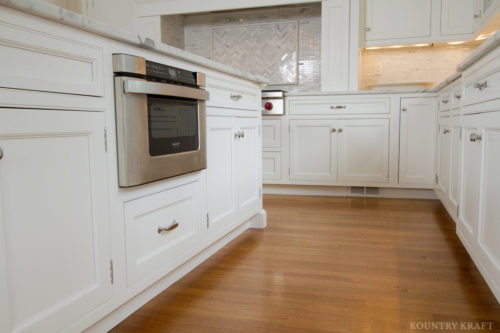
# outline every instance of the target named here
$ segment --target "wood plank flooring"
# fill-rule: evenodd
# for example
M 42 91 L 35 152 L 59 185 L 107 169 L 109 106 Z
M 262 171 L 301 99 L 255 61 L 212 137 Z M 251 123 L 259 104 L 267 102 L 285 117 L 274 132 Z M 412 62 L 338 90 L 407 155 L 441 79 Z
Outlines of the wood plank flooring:
M 111 332 L 253 332 L 417 332 L 433 323 L 475 324 L 484 322 L 491 323 L 492 329 L 482 330 L 489 332 L 500 332 L 500 307 L 455 234 L 455 225 L 439 201 L 366 198 L 279 196 L 265 196 L 264 205 L 268 215 L 268 227 L 263 230 L 249 229 L 212 257 L 114 328 Z M 464 332 L 458 325 L 457 329 L 431 331 Z

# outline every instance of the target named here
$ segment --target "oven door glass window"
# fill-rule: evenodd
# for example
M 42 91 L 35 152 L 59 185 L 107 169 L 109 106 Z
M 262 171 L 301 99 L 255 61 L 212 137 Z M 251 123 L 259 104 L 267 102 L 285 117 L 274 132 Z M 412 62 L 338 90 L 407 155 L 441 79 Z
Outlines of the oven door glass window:
M 151 156 L 157 156 L 166 155 L 199 150 L 198 111 L 198 100 L 164 97 L 148 96 L 148 117 L 149 139 L 149 150 Z

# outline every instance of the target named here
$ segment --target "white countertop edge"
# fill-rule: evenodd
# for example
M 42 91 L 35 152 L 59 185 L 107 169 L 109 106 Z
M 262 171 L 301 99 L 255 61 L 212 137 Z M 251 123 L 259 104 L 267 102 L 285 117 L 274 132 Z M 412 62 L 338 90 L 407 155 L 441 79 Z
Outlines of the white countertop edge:
M 365 95 L 388 94 L 403 94 L 426 93 L 435 93 L 434 89 L 417 88 L 413 89 L 399 89 L 387 89 L 365 90 L 338 91 L 309 92 L 289 92 L 284 95 L 288 97 L 301 96 L 318 96 L 341 95 Z
M 463 61 L 457 66 L 457 71 L 462 72 L 488 53 L 499 45 L 500 45 L 500 30 L 491 36 L 475 50 Z
M 266 84 L 267 79 L 257 75 L 250 74 L 215 61 L 211 60 L 154 40 L 140 36 L 108 24 L 38 0 L 0 0 L 0 5 L 24 12 L 70 26 L 85 31 L 135 46 L 155 51 L 159 53 L 219 71 L 238 77 L 262 84 Z

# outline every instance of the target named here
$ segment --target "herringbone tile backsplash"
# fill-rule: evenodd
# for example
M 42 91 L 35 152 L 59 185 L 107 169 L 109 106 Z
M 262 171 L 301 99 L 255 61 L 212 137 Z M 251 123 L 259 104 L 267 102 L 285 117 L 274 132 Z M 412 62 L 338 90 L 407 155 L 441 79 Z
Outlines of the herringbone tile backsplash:
M 273 85 L 269 87 L 289 91 L 316 91 L 320 89 L 320 50 L 321 28 L 321 4 L 309 4 L 305 5 L 284 6 L 233 11 L 183 15 L 184 35 L 184 50 L 233 66 L 247 72 L 261 75 L 268 78 Z M 168 16 L 162 21 L 168 23 Z M 178 17 L 174 23 L 178 25 Z

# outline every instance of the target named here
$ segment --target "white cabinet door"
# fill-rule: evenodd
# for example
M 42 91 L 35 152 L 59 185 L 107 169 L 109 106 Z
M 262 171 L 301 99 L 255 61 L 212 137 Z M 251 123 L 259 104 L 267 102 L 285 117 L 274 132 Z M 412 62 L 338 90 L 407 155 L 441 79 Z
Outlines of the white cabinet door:
M 365 0 L 365 41 L 386 40 L 391 40 L 406 39 L 420 37 L 429 37 L 431 34 L 431 0 Z
M 349 0 L 324 0 L 322 3 L 322 20 L 321 75 L 321 91 L 339 91 L 348 90 L 349 84 L 348 80 L 349 74 Z
M 500 113 L 497 112 L 495 116 L 493 116 L 484 124 L 482 136 L 483 148 L 483 170 L 480 220 L 478 228 L 478 235 L 477 239 L 480 251 L 479 256 L 491 279 L 496 285 L 492 287 L 496 292 L 497 299 L 500 295 L 500 243 L 499 239 L 500 235 L 500 207 L 499 203 L 500 199 Z
M 338 134 L 336 126 L 337 120 L 290 120 L 290 178 L 294 180 L 313 180 L 337 181 L 337 138 Z
M 474 238 L 477 236 L 477 228 L 479 219 L 481 174 L 482 162 L 482 145 L 480 140 L 473 139 L 478 135 L 482 135 L 479 127 L 465 125 L 463 131 L 464 137 L 463 152 L 462 185 L 461 200 L 459 216 L 459 225 L 457 227 L 470 244 L 475 244 Z
M 430 185 L 434 184 L 435 166 L 436 129 L 437 123 L 436 112 L 436 104 L 434 98 L 405 98 L 401 100 L 400 126 L 399 184 L 407 184 Z
M 459 117 L 455 117 L 457 118 L 452 119 L 451 128 L 451 151 L 450 176 L 449 191 L 448 198 L 454 210 L 458 215 L 457 209 L 459 201 L 460 195 L 460 168 L 462 153 L 462 134 L 461 132 L 462 130 Z
M 0 109 L 0 147 L 3 151 L 3 157 L 0 161 L 0 310 L 1 332 L 55 332 L 63 329 L 111 297 L 110 264 L 111 257 L 109 223 L 107 211 L 107 173 L 104 140 L 104 114 L 99 112 L 55 111 L 46 110 Z
M 338 167 L 339 181 L 344 182 L 388 182 L 389 152 L 389 119 L 352 119 L 348 120 L 339 120 L 338 139 L 339 140 Z
M 260 180 L 261 164 L 261 143 L 259 135 L 259 122 L 258 118 L 238 118 L 238 132 L 242 135 L 235 142 L 235 150 L 234 154 L 235 158 L 234 168 L 236 192 L 235 190 L 237 208 L 241 214 L 253 209 L 259 205 L 261 184 Z
M 234 144 L 237 139 L 237 118 L 233 117 L 219 117 L 209 116 L 207 119 L 207 198 L 208 212 L 210 219 L 210 228 L 211 232 L 216 232 L 224 228 L 233 218 L 236 210 L 235 183 L 236 179 L 234 169 L 235 158 L 234 153 Z
M 473 23 L 474 19 L 473 15 L 474 9 L 474 1 L 470 0 L 442 0 L 441 13 L 441 35 L 456 35 L 473 34 Z
M 262 119 L 262 148 L 281 148 L 281 119 L 268 119 Z
M 264 151 L 262 154 L 262 176 L 263 180 L 274 180 L 278 181 L 281 180 L 281 151 L 274 151 L 270 152 Z
M 439 126 L 439 136 L 438 140 L 439 144 L 439 157 L 438 180 L 438 185 L 441 191 L 447 194 L 449 193 L 450 176 L 451 166 L 451 144 L 452 142 L 451 127 L 449 123 L 441 123 Z

